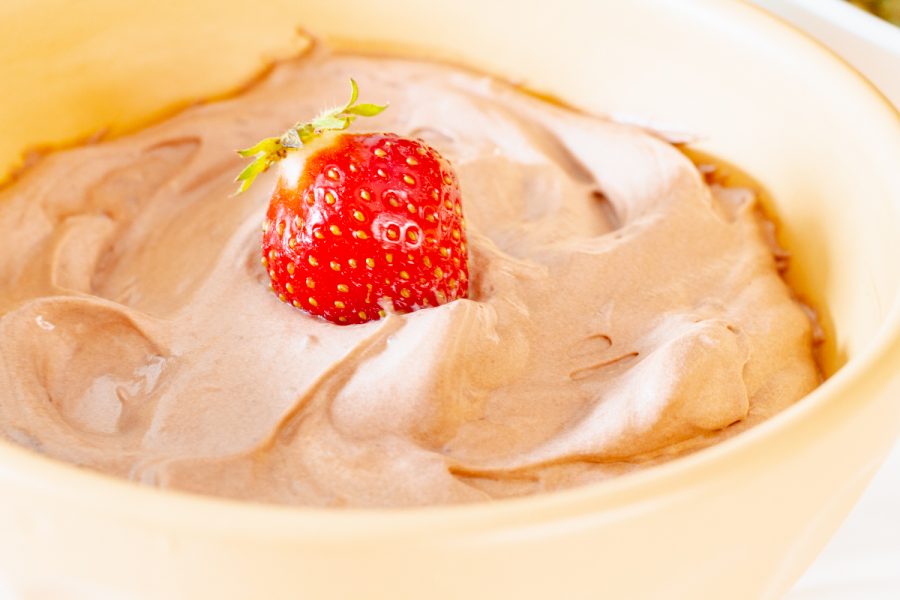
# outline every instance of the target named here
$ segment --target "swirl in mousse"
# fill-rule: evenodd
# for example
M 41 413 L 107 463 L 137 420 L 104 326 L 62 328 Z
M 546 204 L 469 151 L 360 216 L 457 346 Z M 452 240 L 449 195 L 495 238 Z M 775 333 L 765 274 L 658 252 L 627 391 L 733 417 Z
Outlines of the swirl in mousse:
M 681 150 L 651 131 L 555 106 L 486 76 L 424 61 L 320 53 L 278 65 L 264 80 L 234 99 L 196 106 L 129 136 L 48 155 L 0 194 L 0 432 L 5 438 L 48 456 L 153 486 L 266 502 L 331 506 L 407 506 L 480 501 L 566 488 L 627 473 L 714 444 L 775 414 L 812 390 L 820 381 L 813 355 L 813 324 L 782 278 L 752 191 L 710 184 Z M 349 77 L 356 77 L 367 97 L 391 102 L 389 108 L 352 102 L 246 151 L 252 162 L 232 153 L 343 97 Z M 234 196 L 234 174 L 241 170 L 250 188 Z

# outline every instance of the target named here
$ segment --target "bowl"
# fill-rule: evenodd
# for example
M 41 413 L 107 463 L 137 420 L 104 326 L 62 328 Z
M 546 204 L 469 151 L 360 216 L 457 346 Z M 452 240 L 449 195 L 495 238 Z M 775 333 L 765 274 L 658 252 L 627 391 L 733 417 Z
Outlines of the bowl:
M 900 75 L 896 66 L 900 61 L 900 28 L 844 0 L 751 0 L 756 4 L 795 24 L 836 50 L 882 90 L 896 105 L 900 105 Z
M 821 360 L 829 380 L 790 409 L 740 436 L 676 461 L 608 482 L 551 494 L 479 504 L 402 510 L 329 510 L 261 505 L 154 490 L 53 461 L 7 443 L 0 443 L 0 590 L 14 597 L 120 598 L 524 598 L 774 598 L 782 594 L 808 565 L 846 515 L 900 431 L 900 302 L 900 237 L 900 118 L 869 83 L 822 47 L 756 8 L 734 0 L 694 0 L 689 2 L 564 0 L 560 2 L 364 0 L 240 2 L 228 0 L 149 4 L 86 0 L 74 5 L 54 0 L 5 1 L 0 14 L 12 35 L 0 36 L 0 76 L 8 92 L 0 96 L 0 172 L 15 166 L 26 148 L 65 145 L 104 129 L 110 136 L 127 131 L 199 98 L 215 98 L 240 88 L 271 61 L 295 52 L 305 44 L 302 29 L 313 31 L 331 45 L 450 60 L 510 79 L 591 112 L 639 116 L 701 135 L 697 148 L 741 167 L 767 188 L 783 242 L 794 254 L 790 282 L 819 310 L 828 339 Z

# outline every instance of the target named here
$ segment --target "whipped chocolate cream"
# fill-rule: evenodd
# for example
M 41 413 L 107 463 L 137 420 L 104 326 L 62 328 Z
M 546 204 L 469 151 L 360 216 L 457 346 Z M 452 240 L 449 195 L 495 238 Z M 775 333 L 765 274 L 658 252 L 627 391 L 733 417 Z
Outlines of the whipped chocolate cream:
M 794 402 L 818 385 L 809 318 L 780 278 L 751 191 L 711 188 L 682 152 L 651 132 L 553 106 L 488 77 L 425 62 L 320 53 L 284 64 L 236 99 L 194 107 L 131 136 L 50 155 L 0 194 L 0 432 L 7 439 L 58 459 L 159 487 L 279 503 L 340 506 L 397 506 L 469 502 L 563 488 L 600 480 L 707 446 L 759 422 Z M 471 267 L 470 299 L 356 326 L 333 326 L 282 303 L 269 290 L 260 258 L 260 228 L 275 173 L 266 173 L 247 194 L 232 198 L 242 161 L 233 152 L 344 99 L 349 76 L 356 77 L 368 100 L 392 104 L 383 114 L 354 127 L 422 137 L 457 168 L 467 217 Z

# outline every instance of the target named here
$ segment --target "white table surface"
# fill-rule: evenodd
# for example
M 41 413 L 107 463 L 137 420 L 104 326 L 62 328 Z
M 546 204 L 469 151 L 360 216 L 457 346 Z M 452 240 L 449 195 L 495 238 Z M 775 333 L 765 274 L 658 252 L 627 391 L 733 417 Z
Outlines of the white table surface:
M 860 502 L 820 556 L 787 596 L 785 600 L 900 600 L 900 446 L 898 446 L 873 481 Z
M 788 594 L 785 600 L 900 600 L 900 445 L 898 445 L 874 479 L 857 506 L 823 552 Z M 778 15 L 811 34 L 846 59 L 878 86 L 900 108 L 900 29 L 877 19 L 849 5 L 842 0 L 751 0 L 756 4 Z

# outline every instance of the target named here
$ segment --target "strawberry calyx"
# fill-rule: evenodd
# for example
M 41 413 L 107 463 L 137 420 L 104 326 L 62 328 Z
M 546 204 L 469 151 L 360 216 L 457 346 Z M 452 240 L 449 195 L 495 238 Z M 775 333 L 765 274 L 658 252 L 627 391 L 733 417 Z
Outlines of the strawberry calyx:
M 240 183 L 238 194 L 250 188 L 257 176 L 268 170 L 272 165 L 285 158 L 289 152 L 299 149 L 319 137 L 325 132 L 346 130 L 357 117 L 371 117 L 379 114 L 389 106 L 370 103 L 357 103 L 359 92 L 357 82 L 351 78 L 351 97 L 344 105 L 325 110 L 310 121 L 299 122 L 279 136 L 265 138 L 252 146 L 237 152 L 243 157 L 254 157 L 253 161 L 239 173 L 235 181 Z

